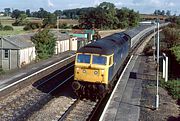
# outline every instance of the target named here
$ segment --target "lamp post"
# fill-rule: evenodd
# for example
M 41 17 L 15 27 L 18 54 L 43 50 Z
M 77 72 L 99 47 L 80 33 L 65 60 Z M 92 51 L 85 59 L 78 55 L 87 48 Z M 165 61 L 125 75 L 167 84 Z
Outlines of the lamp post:
M 154 62 L 156 57 L 155 55 L 156 45 L 154 44 L 156 44 L 155 40 L 156 42 L 155 37 L 155 33 L 156 25 L 154 25 L 154 41 L 153 52 L 153 56 Z M 154 24 L 155 24 L 155 23 L 154 22 Z
M 159 80 L 159 20 L 157 23 L 157 30 L 158 28 L 157 33 L 157 79 L 156 92 L 156 110 L 158 110 L 159 106 L 159 96 L 158 92 Z

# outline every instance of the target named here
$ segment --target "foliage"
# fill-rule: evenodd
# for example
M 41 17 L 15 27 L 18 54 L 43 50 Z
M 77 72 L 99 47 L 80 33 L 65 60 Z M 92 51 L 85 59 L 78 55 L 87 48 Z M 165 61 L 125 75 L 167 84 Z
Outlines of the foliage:
M 5 31 L 12 30 L 10 31 L 14 30 L 12 26 L 7 25 L 3 27 L 3 30 Z
M 40 23 L 36 23 L 30 22 L 23 28 L 26 32 L 28 30 L 32 30 L 37 29 L 41 27 L 41 24 Z
M 39 11 L 36 11 L 31 13 L 33 17 L 42 18 L 40 19 L 46 18 L 46 16 L 51 12 L 48 12 L 42 8 L 40 8 Z
M 119 21 L 118 27 L 123 28 L 130 27 L 128 26 L 132 27 L 136 26 L 138 23 L 140 19 L 140 17 L 139 13 L 135 12 L 133 11 L 135 10 L 131 10 L 127 8 L 124 8 L 117 10 L 117 16 L 120 22 Z
M 25 12 L 23 11 L 21 11 L 17 9 L 15 9 L 12 13 L 11 17 L 16 19 L 20 17 L 21 14 L 25 14 Z
M 31 17 L 30 9 L 27 9 L 26 11 L 26 15 L 29 17 Z
M 167 89 L 167 91 L 171 94 L 174 99 L 180 99 L 180 92 L 179 94 L 180 91 L 180 87 L 179 89 L 180 85 L 180 80 L 168 80 L 168 82 L 166 82 L 163 80 L 160 81 L 160 86 L 166 89 Z
M 154 15 L 163 15 L 164 16 L 165 15 L 170 16 L 171 15 L 171 11 L 169 10 L 168 9 L 165 13 L 165 10 L 160 11 L 162 10 L 155 10 L 154 13 Z
M 93 10 L 95 8 L 91 7 L 86 7 L 88 8 L 79 8 L 73 9 L 63 10 L 62 12 L 62 16 L 63 16 L 68 19 L 78 19 L 81 15 L 89 12 Z
M 56 25 L 57 19 L 55 15 L 56 14 L 53 14 L 49 13 L 48 15 L 47 13 L 47 17 L 46 15 L 43 21 L 43 27 L 55 27 Z
M 3 26 L 0 21 L 0 31 L 3 30 Z
M 81 29 L 82 28 L 89 29 L 93 28 L 104 29 L 108 27 L 109 25 L 107 23 L 107 19 L 105 15 L 105 12 L 102 10 L 104 9 L 98 8 L 96 9 L 95 9 L 89 12 L 82 15 L 79 20 L 80 24 Z
M 177 45 L 171 48 L 172 53 L 175 55 L 177 61 L 180 63 L 180 45 Z
M 180 43 L 180 35 L 179 31 L 176 30 L 178 29 L 174 28 L 167 27 L 163 29 L 163 32 L 165 36 L 165 42 L 167 43 L 167 47 L 170 48 Z
M 63 23 L 59 25 L 59 28 L 64 29 L 66 29 L 70 27 L 66 24 L 68 23 Z
M 62 15 L 62 11 L 60 10 L 55 10 L 54 13 L 56 16 L 61 16 Z
M 11 24 L 14 26 L 22 26 L 27 24 L 28 22 L 26 18 L 27 18 L 27 15 L 25 14 L 20 14 L 14 23 Z
M 166 22 L 170 22 L 174 24 L 176 24 L 180 26 L 180 17 L 173 16 L 168 18 L 167 17 Z
M 54 54 L 55 45 L 56 41 L 56 39 L 52 33 L 50 33 L 48 29 L 44 29 L 46 30 L 43 30 L 36 34 L 32 37 L 32 41 L 35 43 L 35 47 L 37 52 L 37 58 L 40 59 L 46 59 L 50 57 Z
M 0 75 L 4 74 L 5 72 L 2 68 L 1 66 L 0 68 Z
M 11 9 L 9 8 L 4 8 L 4 12 L 5 16 L 9 16 L 11 13 Z
M 137 25 L 140 19 L 139 13 L 135 12 L 134 11 L 127 8 L 117 9 L 114 4 L 107 2 L 103 2 L 98 6 L 90 11 L 85 13 L 81 15 L 79 20 L 80 26 L 81 28 L 90 29 L 94 28 L 101 29 L 115 29 L 120 28 L 133 27 Z

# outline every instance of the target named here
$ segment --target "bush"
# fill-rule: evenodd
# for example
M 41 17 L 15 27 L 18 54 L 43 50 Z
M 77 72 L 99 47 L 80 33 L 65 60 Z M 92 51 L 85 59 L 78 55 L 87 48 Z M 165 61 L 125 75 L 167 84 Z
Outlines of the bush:
M 5 73 L 5 72 L 2 68 L 1 66 L 0 68 L 0 75 Z
M 53 34 L 46 29 L 43 30 L 36 34 L 32 37 L 32 41 L 35 45 L 37 53 L 37 58 L 40 59 L 46 59 L 50 57 L 54 54 L 55 47 L 57 38 L 54 37 L 54 34 Z
M 9 30 L 14 30 L 12 26 L 9 26 L 7 25 L 3 27 L 3 30 L 6 30 L 4 31 Z
M 14 26 L 23 26 L 27 24 L 29 22 L 27 21 L 16 20 L 14 23 L 11 24 Z
M 180 87 L 179 89 L 180 85 L 180 80 L 168 80 L 168 82 L 166 82 L 163 80 L 160 81 L 160 86 L 164 88 L 168 91 L 170 95 L 173 95 L 171 96 L 175 99 L 180 99 L 180 92 L 179 94 L 180 90 Z
M 33 23 L 32 22 L 28 23 L 23 29 L 26 31 L 29 30 L 33 30 L 41 27 L 41 24 L 37 23 Z
M 178 45 L 171 48 L 172 53 L 175 55 L 177 61 L 180 63 L 180 45 Z
M 3 30 L 3 26 L 0 22 L 0 31 Z

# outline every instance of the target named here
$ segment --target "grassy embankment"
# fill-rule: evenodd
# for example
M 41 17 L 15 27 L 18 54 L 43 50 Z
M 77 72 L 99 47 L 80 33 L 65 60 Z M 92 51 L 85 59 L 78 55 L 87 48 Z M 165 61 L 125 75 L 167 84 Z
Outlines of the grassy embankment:
M 166 83 L 163 78 L 160 82 L 160 86 L 166 89 L 170 95 L 172 95 L 173 98 L 176 99 L 180 100 L 180 45 L 179 41 L 177 39 L 177 43 L 179 43 L 174 46 L 169 48 L 167 47 L 168 43 L 169 42 L 165 41 L 166 39 L 163 32 L 160 32 L 160 49 L 161 54 L 163 51 L 168 56 L 169 60 L 169 70 L 168 68 L 169 74 L 169 79 Z M 144 51 L 145 55 L 149 55 L 151 56 L 153 55 L 153 51 L 152 48 L 154 39 L 152 37 L 152 41 L 149 42 Z M 162 71 L 162 61 L 160 58 L 160 71 Z M 177 29 L 175 30 L 180 32 L 180 30 L 179 28 L 175 28 Z M 173 37 L 173 34 L 172 35 Z

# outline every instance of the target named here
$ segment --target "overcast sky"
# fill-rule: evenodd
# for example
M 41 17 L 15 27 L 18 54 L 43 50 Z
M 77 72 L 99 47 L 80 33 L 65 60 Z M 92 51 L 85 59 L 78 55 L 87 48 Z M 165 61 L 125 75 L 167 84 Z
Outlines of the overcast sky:
M 114 3 L 117 8 L 126 7 L 130 8 L 131 9 L 135 9 L 133 10 L 138 11 L 141 13 L 153 13 L 155 9 L 166 10 L 170 10 L 172 14 L 177 13 L 175 14 L 180 14 L 180 0 L 0 0 L 0 11 L 3 11 L 5 7 L 6 8 L 20 9 L 21 10 L 31 9 L 31 11 L 36 11 L 41 7 L 48 11 L 54 12 L 53 11 L 58 9 L 61 10 L 75 8 L 90 7 L 94 7 L 98 5 L 100 3 L 105 1 L 108 2 Z

